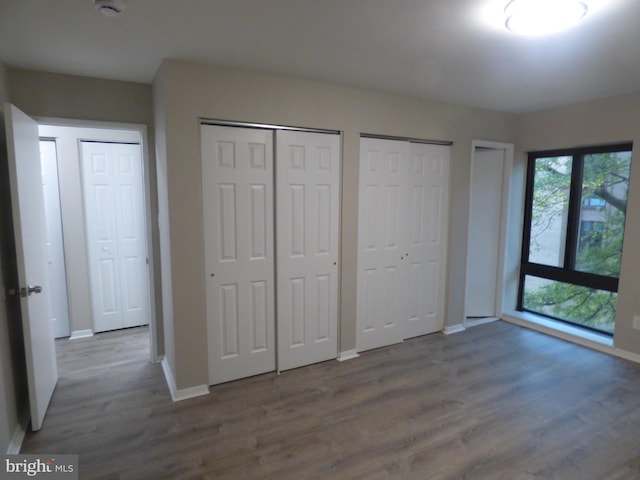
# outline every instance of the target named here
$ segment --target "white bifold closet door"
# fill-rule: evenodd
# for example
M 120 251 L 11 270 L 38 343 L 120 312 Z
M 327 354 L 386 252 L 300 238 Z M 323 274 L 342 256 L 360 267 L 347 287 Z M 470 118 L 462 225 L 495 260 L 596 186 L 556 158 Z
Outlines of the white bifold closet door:
M 326 134 L 208 125 L 201 125 L 205 240 L 209 380 L 211 385 L 275 370 L 283 370 L 334 358 L 337 354 L 337 254 L 339 158 L 339 136 Z M 274 167 L 274 149 L 278 163 Z
M 206 125 L 201 125 L 205 246 L 209 369 L 209 383 L 215 384 L 275 370 L 275 340 L 273 188 L 273 136 L 271 131 Z
M 337 354 L 338 242 L 339 208 L 339 139 L 338 135 L 291 131 L 277 131 L 277 163 L 276 185 L 277 199 L 277 266 L 278 370 L 284 370 L 335 358 Z
M 360 167 L 358 246 L 357 323 L 357 350 L 362 351 L 400 342 L 404 339 L 441 330 L 443 325 L 443 315 L 446 248 L 445 244 L 449 146 L 385 139 L 361 138 Z

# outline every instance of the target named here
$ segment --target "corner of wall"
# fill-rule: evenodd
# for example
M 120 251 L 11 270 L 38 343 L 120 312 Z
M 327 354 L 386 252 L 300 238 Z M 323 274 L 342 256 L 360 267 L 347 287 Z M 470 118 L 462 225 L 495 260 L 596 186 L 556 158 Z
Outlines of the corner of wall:
M 0 61 L 0 104 L 9 101 L 10 99 L 8 83 L 7 69 L 5 65 Z
M 162 321 L 158 323 L 163 327 L 162 336 L 164 343 L 164 354 L 163 367 L 166 363 L 170 372 L 175 371 L 176 366 L 173 309 L 173 293 L 171 263 L 171 251 L 169 221 L 169 210 L 167 164 L 165 103 L 165 78 L 163 66 L 161 66 L 156 75 L 152 86 L 154 119 L 156 166 L 156 172 L 158 211 L 157 225 L 158 229 L 160 271 L 159 275 L 162 301 Z

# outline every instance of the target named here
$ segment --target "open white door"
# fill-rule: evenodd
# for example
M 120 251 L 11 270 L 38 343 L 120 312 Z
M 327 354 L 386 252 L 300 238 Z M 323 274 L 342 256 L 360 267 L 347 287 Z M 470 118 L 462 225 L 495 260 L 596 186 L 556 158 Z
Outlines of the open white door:
M 38 124 L 32 119 L 11 104 L 5 104 L 4 109 L 7 137 L 13 220 L 16 245 L 17 264 L 25 347 L 32 429 L 35 431 L 40 429 L 57 381 L 57 371 L 47 272 L 46 227 L 40 161 Z

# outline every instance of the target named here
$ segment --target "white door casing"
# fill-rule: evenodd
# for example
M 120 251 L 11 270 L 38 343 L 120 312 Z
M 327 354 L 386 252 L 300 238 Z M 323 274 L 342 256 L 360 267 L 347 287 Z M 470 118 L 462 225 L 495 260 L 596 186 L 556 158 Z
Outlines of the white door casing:
M 40 140 L 40 147 L 42 180 L 45 208 L 45 214 L 47 230 L 47 250 L 49 281 L 51 292 L 51 302 L 54 338 L 68 337 L 70 333 L 69 306 L 65 266 L 64 249 L 59 190 L 56 145 L 55 140 Z
M 82 173 L 92 298 L 94 331 L 99 332 L 149 324 L 149 295 L 142 165 L 140 144 L 111 143 L 82 141 Z
M 273 179 L 273 131 L 267 130 L 201 125 L 201 135 L 206 278 L 209 384 L 215 384 L 275 370 L 275 329 Z
M 401 283 L 407 250 L 405 243 L 407 236 L 408 174 L 410 146 L 408 142 L 370 138 L 361 138 L 358 237 L 357 329 L 357 351 L 363 351 L 400 342 L 404 339 L 404 322 L 408 315 L 405 284 Z
M 446 276 L 446 241 L 449 146 L 362 137 L 361 141 L 359 199 L 357 312 L 357 350 L 362 351 L 400 342 L 404 339 L 441 330 L 444 319 L 444 299 Z
M 41 428 L 49 403 L 57 382 L 57 370 L 51 313 L 50 294 L 47 271 L 46 226 L 40 162 L 38 124 L 32 119 L 12 105 L 4 104 L 5 125 L 7 130 L 7 142 L 9 162 L 9 172 L 20 298 L 25 350 L 32 430 L 36 431 Z M 40 294 L 36 287 L 41 287 Z
M 279 371 L 337 358 L 338 276 L 340 141 L 339 135 L 294 131 L 276 131 L 277 166 L 276 171 L 277 226 L 276 231 L 277 257 L 276 273 L 277 279 L 277 317 L 278 351 L 277 365 Z

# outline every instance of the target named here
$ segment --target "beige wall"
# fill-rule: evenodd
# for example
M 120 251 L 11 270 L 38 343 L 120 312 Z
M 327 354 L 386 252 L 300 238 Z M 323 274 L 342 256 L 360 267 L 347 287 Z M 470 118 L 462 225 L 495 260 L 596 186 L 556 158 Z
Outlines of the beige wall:
M 8 80 L 12 103 L 29 115 L 38 118 L 41 122 L 48 118 L 103 122 L 114 122 L 147 126 L 148 138 L 149 171 L 144 173 L 149 177 L 151 188 L 149 193 L 152 218 L 156 217 L 158 211 L 155 172 L 155 142 L 153 134 L 153 118 L 152 89 L 150 84 L 110 80 L 26 70 L 8 69 Z M 164 342 L 162 336 L 162 308 L 160 302 L 160 295 L 157 294 L 155 308 L 159 334 L 158 354 L 162 354 L 164 350 Z M 158 245 L 157 222 L 151 221 L 153 245 Z M 80 315 L 75 314 L 77 329 L 82 325 L 90 329 L 88 320 L 82 321 Z M 160 264 L 158 249 L 154 249 L 154 264 Z M 78 264 L 74 266 L 79 271 L 84 268 Z M 155 284 L 160 284 L 159 272 Z
M 146 124 L 151 128 L 153 122 L 151 86 L 147 84 L 100 79 L 27 70 L 9 69 L 8 76 L 12 103 L 31 116 Z
M 158 203 L 159 212 L 158 217 L 159 247 L 157 251 L 160 261 L 161 292 L 163 316 L 162 322 L 165 341 L 164 346 L 165 360 L 172 373 L 176 371 L 173 298 L 172 292 L 173 278 L 171 268 L 171 253 L 169 216 L 167 166 L 166 135 L 166 120 L 164 100 L 164 75 L 159 73 L 153 87 L 154 112 L 156 137 L 156 164 Z
M 171 270 L 173 283 L 172 306 L 173 330 L 167 332 L 167 343 L 173 341 L 175 351 L 172 368 L 179 389 L 207 384 L 207 363 L 202 206 L 202 186 L 200 158 L 199 117 L 236 121 L 255 122 L 343 131 L 342 182 L 340 350 L 345 351 L 355 348 L 358 171 L 359 137 L 361 133 L 370 133 L 450 141 L 454 142 L 451 165 L 450 237 L 447 324 L 457 324 L 463 321 L 469 170 L 472 139 L 479 139 L 509 142 L 513 140 L 513 115 L 436 103 L 371 91 L 233 69 L 166 60 L 158 73 L 154 87 L 155 105 L 162 108 L 162 114 L 157 113 L 158 150 L 167 150 L 158 156 L 166 170 L 166 200 L 168 212 Z
M 632 329 L 632 317 L 640 314 L 640 289 L 637 284 L 640 277 L 640 187 L 640 93 L 599 100 L 520 115 L 517 122 L 516 148 L 523 152 L 568 147 L 634 141 L 634 146 L 621 270 L 619 286 L 618 306 L 614 336 L 614 347 L 640 355 L 640 330 Z
M 5 68 L 0 62 L 0 101 L 10 101 L 31 116 L 144 124 L 148 128 L 150 144 L 149 153 L 152 166 L 155 167 L 154 154 L 152 100 L 151 85 Z M 17 283 L 15 268 L 15 248 L 11 239 L 11 215 L 7 178 L 6 151 L 3 142 L 0 146 L 0 224 L 2 231 L 0 238 L 0 315 L 0 439 L 0 452 L 4 452 L 18 425 L 18 418 L 27 407 L 27 392 L 22 333 L 20 326 L 19 302 L 14 301 L 13 297 L 5 298 L 7 285 Z M 154 201 L 152 207 L 153 212 L 157 212 L 155 201 L 155 168 L 149 173 L 154 187 L 150 195 Z M 158 232 L 154 232 L 156 243 Z

